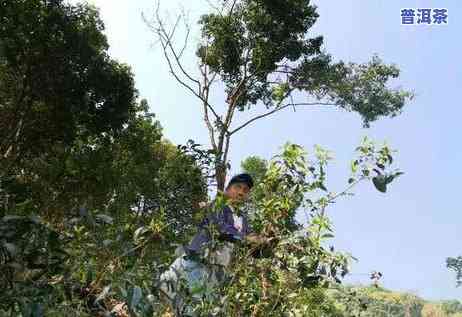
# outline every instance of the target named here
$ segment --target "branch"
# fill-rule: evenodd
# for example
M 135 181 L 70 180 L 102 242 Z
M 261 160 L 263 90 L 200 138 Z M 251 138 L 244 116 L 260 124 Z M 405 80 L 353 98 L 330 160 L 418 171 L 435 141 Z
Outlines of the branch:
M 13 150 L 14 144 L 17 144 L 21 131 L 23 127 L 23 117 L 22 117 L 19 122 L 14 135 L 14 139 L 12 143 L 11 142 L 6 152 L 3 156 L 3 158 L 8 158 L 9 155 L 12 150 Z
M 231 135 L 229 134 L 226 135 L 225 145 L 225 149 L 224 153 L 223 162 L 225 165 L 225 167 L 227 162 L 228 156 L 229 148 L 230 144 L 230 141 Z
M 179 22 L 183 16 L 179 15 L 169 35 L 166 30 L 159 15 L 159 6 L 156 11 L 156 17 L 159 28 L 155 32 L 161 37 L 165 37 L 165 42 L 172 53 L 175 59 L 178 66 L 185 76 L 192 81 L 199 85 L 199 81 L 191 76 L 188 72 L 186 72 L 181 62 L 180 63 L 181 56 L 187 44 L 187 39 L 188 41 L 190 30 L 187 26 L 187 33 L 185 39 L 185 43 L 179 55 L 176 51 L 172 44 L 171 40 L 173 37 Z
M 326 203 L 327 204 L 335 202 L 335 201 L 338 197 L 346 195 L 349 191 L 359 183 L 364 180 L 368 178 L 364 176 L 363 176 L 353 182 L 345 189 L 341 192 L 335 195 L 330 197 L 328 195 L 328 199 Z M 321 215 L 324 216 L 325 214 L 325 208 L 328 206 L 323 206 L 321 211 Z M 330 192 L 329 195 L 331 194 Z
M 180 60 L 186 46 L 190 31 L 189 27 L 187 27 L 187 34 L 184 46 L 178 54 L 172 44 L 172 39 L 181 18 L 181 16 L 178 17 L 173 28 L 171 32 L 167 32 L 161 19 L 159 13 L 159 5 L 156 11 L 156 20 L 158 27 L 156 28 L 145 19 L 145 21 L 150 28 L 159 36 L 159 40 L 161 44 L 163 50 L 164 56 L 167 61 L 170 71 L 176 80 L 183 86 L 190 91 L 205 104 L 213 114 L 217 121 L 221 122 L 220 118 L 213 107 L 192 87 L 178 76 L 173 65 L 172 59 L 169 55 L 169 51 L 173 54 L 176 64 L 180 69 L 183 74 L 190 80 L 197 84 L 200 92 L 201 88 L 201 83 L 196 79 L 191 76 L 184 68 Z
M 237 2 L 237 0 L 234 0 L 230 10 L 229 13 L 229 15 L 232 15 L 234 9 Z
M 296 70 L 297 69 L 293 67 L 289 65 L 288 66 L 288 61 L 286 61 L 282 64 L 276 64 L 277 67 L 280 67 L 286 69 Z
M 202 100 L 202 97 L 189 85 L 179 78 L 174 69 L 170 58 L 168 55 L 166 48 L 167 48 L 167 45 L 165 44 L 163 39 L 161 39 L 161 44 L 163 48 L 164 53 L 164 57 L 166 58 L 170 71 L 177 81 L 182 85 L 189 90 L 197 97 Z
M 272 71 L 275 73 L 281 73 L 291 75 L 295 74 L 294 73 L 293 71 L 277 70 Z
M 183 54 L 186 49 L 187 45 L 189 41 L 189 38 L 191 29 L 189 25 L 186 21 L 185 15 L 183 12 L 183 19 L 185 23 L 186 33 L 185 40 L 183 46 L 178 55 L 179 56 L 179 60 L 183 55 Z
M 21 90 L 18 98 L 14 101 L 15 107 L 14 115 L 12 115 L 10 129 L 6 128 L 6 137 L 0 143 L 0 155 L 2 155 L 5 160 L 9 156 L 15 145 L 18 147 L 18 143 L 19 137 L 23 129 L 24 120 L 31 106 L 30 103 L 25 103 L 24 101 L 26 98 L 26 84 L 20 78 L 20 76 L 14 76 L 17 74 L 9 74 L 10 76 L 15 77 L 18 84 L 21 83 Z M 25 73 L 24 78 L 28 78 L 28 74 L 30 73 L 30 67 L 28 66 Z M 5 146 L 7 148 L 4 154 L 1 154 Z M 19 119 L 19 123 L 15 123 L 18 121 Z
M 231 93 L 228 97 L 226 101 L 230 104 L 230 107 L 235 105 L 237 101 L 237 100 L 240 96 L 242 89 L 247 79 L 246 74 L 244 74 L 244 76 L 236 87 Z
M 359 183 L 365 179 L 367 179 L 368 178 L 363 176 L 353 182 L 345 189 L 341 192 L 333 196 L 329 197 L 329 200 L 328 198 L 327 203 L 331 203 L 335 201 L 338 197 L 346 195 L 349 191 Z
M 201 91 L 201 95 L 202 95 L 205 101 L 208 101 L 210 85 L 211 85 L 215 77 L 216 73 L 212 76 L 212 80 L 209 82 L 208 76 L 207 73 L 207 66 L 208 65 L 204 64 L 204 70 L 202 70 L 202 66 L 199 67 L 202 74 L 203 75 L 204 87 L 203 91 Z M 207 103 L 208 102 L 204 102 L 204 119 L 209 130 L 209 134 L 211 141 L 212 146 L 215 151 L 217 151 L 217 146 L 215 138 L 215 134 L 214 129 L 211 123 L 209 118 L 208 111 Z M 207 59 L 208 48 L 208 44 L 206 47 L 206 57 Z
M 225 120 L 225 131 L 223 132 L 228 132 L 228 129 L 231 123 L 234 112 L 237 102 L 241 95 L 245 84 L 248 78 L 247 75 L 247 67 L 248 66 L 244 65 L 243 76 L 239 83 L 228 97 L 226 101 L 230 105 L 228 113 Z
M 206 0 L 206 1 L 210 7 L 216 11 L 222 18 L 223 16 L 223 10 L 224 4 L 220 10 L 216 5 L 214 5 L 212 1 L 208 0 Z
M 239 83 L 227 99 L 227 101 L 229 104 L 228 110 L 226 116 L 225 121 L 220 134 L 219 139 L 218 149 L 221 150 L 226 136 L 226 140 L 225 151 L 221 153 L 223 153 L 224 157 L 227 157 L 227 152 L 229 148 L 229 140 L 231 136 L 229 132 L 229 127 L 231 124 L 234 113 L 236 107 L 237 101 L 241 94 L 247 78 L 245 72 L 243 77 Z
M 222 133 L 225 125 L 221 119 L 221 116 L 215 123 L 216 127 L 214 127 L 210 121 L 208 110 L 209 109 L 206 105 L 208 100 L 211 86 L 215 80 L 217 73 L 214 71 L 209 71 L 207 63 L 203 62 L 198 65 L 203 78 L 202 81 L 204 85 L 199 94 L 203 97 L 204 103 L 204 120 L 208 129 L 212 147 L 214 151 L 216 160 L 214 161 L 217 162 L 217 158 L 222 156 Z M 208 40 L 204 43 L 205 51 L 205 58 L 201 60 L 207 60 L 207 57 L 209 44 Z M 215 179 L 218 178 L 218 170 L 211 178 Z M 221 135 L 216 139 L 215 132 L 219 133 Z M 218 165 L 215 165 L 215 169 L 216 169 Z M 209 173 L 211 171 L 206 171 Z M 217 141 L 219 144 L 218 146 Z
M 237 132 L 252 123 L 260 119 L 264 118 L 284 109 L 291 106 L 311 106 L 324 105 L 335 106 L 336 104 L 327 103 L 323 103 L 317 102 L 319 103 L 289 103 L 283 106 L 277 107 L 271 111 L 268 112 L 264 114 L 259 115 L 249 120 L 240 126 L 230 132 L 230 136 L 231 135 Z

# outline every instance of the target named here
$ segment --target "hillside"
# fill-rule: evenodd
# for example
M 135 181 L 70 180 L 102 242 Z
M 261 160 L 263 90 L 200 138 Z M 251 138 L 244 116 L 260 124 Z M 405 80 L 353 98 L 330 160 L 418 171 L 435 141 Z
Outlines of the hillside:
M 369 286 L 370 287 L 360 286 L 347 286 L 331 292 L 332 297 L 336 306 L 343 312 L 344 316 L 379 317 L 397 316 L 410 317 L 462 317 L 462 304 L 459 300 L 443 301 L 428 301 L 413 294 L 407 293 L 396 292 L 379 287 Z

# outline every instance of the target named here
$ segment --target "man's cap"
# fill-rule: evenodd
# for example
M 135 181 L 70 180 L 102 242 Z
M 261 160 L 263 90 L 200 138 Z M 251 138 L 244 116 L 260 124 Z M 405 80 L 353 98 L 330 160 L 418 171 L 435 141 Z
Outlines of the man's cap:
M 239 174 L 232 177 L 228 184 L 228 187 L 236 183 L 245 183 L 249 188 L 250 189 L 253 187 L 254 183 L 252 177 L 247 173 L 241 173 L 243 174 Z

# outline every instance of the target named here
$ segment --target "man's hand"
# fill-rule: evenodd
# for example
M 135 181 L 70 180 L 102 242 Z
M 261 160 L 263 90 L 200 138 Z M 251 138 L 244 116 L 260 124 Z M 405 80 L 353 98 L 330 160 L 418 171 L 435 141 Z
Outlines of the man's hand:
M 256 234 L 250 234 L 246 236 L 246 241 L 250 247 L 250 255 L 256 258 L 264 258 L 271 257 L 273 252 L 273 248 L 276 246 L 278 239 L 273 237 L 269 238 Z

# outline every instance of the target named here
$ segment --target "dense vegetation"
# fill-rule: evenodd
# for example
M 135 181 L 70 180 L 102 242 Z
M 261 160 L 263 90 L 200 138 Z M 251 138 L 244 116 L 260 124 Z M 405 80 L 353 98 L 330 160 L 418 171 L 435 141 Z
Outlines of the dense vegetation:
M 204 80 L 197 95 L 204 105 L 205 121 L 211 134 L 211 149 L 205 149 L 191 140 L 182 145 L 174 145 L 163 137 L 162 128 L 136 90 L 130 67 L 110 58 L 103 24 L 96 9 L 86 4 L 71 5 L 59 0 L 0 0 L 0 316 L 151 316 L 168 315 L 168 310 L 158 296 L 157 283 L 159 275 L 171 262 L 178 247 L 190 238 L 206 211 L 199 206 L 207 199 L 211 183 L 223 188 L 228 164 L 229 137 L 243 127 L 231 127 L 233 113 L 263 102 L 270 114 L 296 104 L 288 101 L 294 91 L 308 93 L 321 105 L 325 98 L 340 108 L 361 114 L 365 126 L 380 117 L 397 115 L 412 94 L 386 87 L 388 79 L 398 77 L 398 68 L 384 65 L 376 56 L 366 65 L 333 63 L 330 56 L 321 51 L 322 38 L 305 39 L 304 35 L 316 21 L 317 13 L 308 1 L 294 0 L 281 7 L 281 1 L 223 1 L 227 14 L 207 14 L 200 20 L 204 40 L 197 51 Z M 330 152 L 318 146 L 309 155 L 298 145 L 288 143 L 269 161 L 252 155 L 242 163 L 242 169 L 253 175 L 256 183 L 251 199 L 246 205 L 254 229 L 272 242 L 263 248 L 250 248 L 244 245 L 237 248 L 228 281 L 196 307 L 200 314 L 212 313 L 223 316 L 461 316 L 461 302 L 428 303 L 410 294 L 398 294 L 374 287 L 347 287 L 340 284 L 353 257 L 329 244 L 334 234 L 328 214 L 334 203 L 350 194 L 356 183 L 368 182 L 382 193 L 402 173 L 393 166 L 394 151 L 385 144 L 379 145 L 366 138 L 359 145 L 350 166 L 351 177 L 345 181 L 345 188 L 332 192 L 326 184 Z M 218 76 L 226 84 L 228 115 L 211 119 L 213 108 L 208 102 L 209 78 Z M 164 48 L 181 66 L 162 23 L 156 29 Z M 296 222 L 296 213 L 306 212 L 308 223 Z M 276 72 L 284 72 L 284 80 L 273 78 Z M 447 264 L 452 268 L 460 267 L 455 259 Z M 211 241 L 210 249 L 219 247 L 221 242 Z
M 171 257 L 174 247 L 163 242 L 171 240 L 192 227 L 195 205 L 206 196 L 206 184 L 202 175 L 201 159 L 194 156 L 190 146 L 178 148 L 163 139 L 161 126 L 148 111 L 147 102 L 139 101 L 130 68 L 111 59 L 107 54 L 108 44 L 102 32 L 103 25 L 95 9 L 86 5 L 69 6 L 58 1 L 2 1 L 0 19 L 1 48 L 0 61 L 0 158 L 0 281 L 2 290 L 0 307 L 6 314 L 28 316 L 53 315 L 68 316 L 100 309 L 105 306 L 97 298 L 105 287 L 112 282 L 112 288 L 130 289 L 135 284 L 149 283 L 157 263 Z

